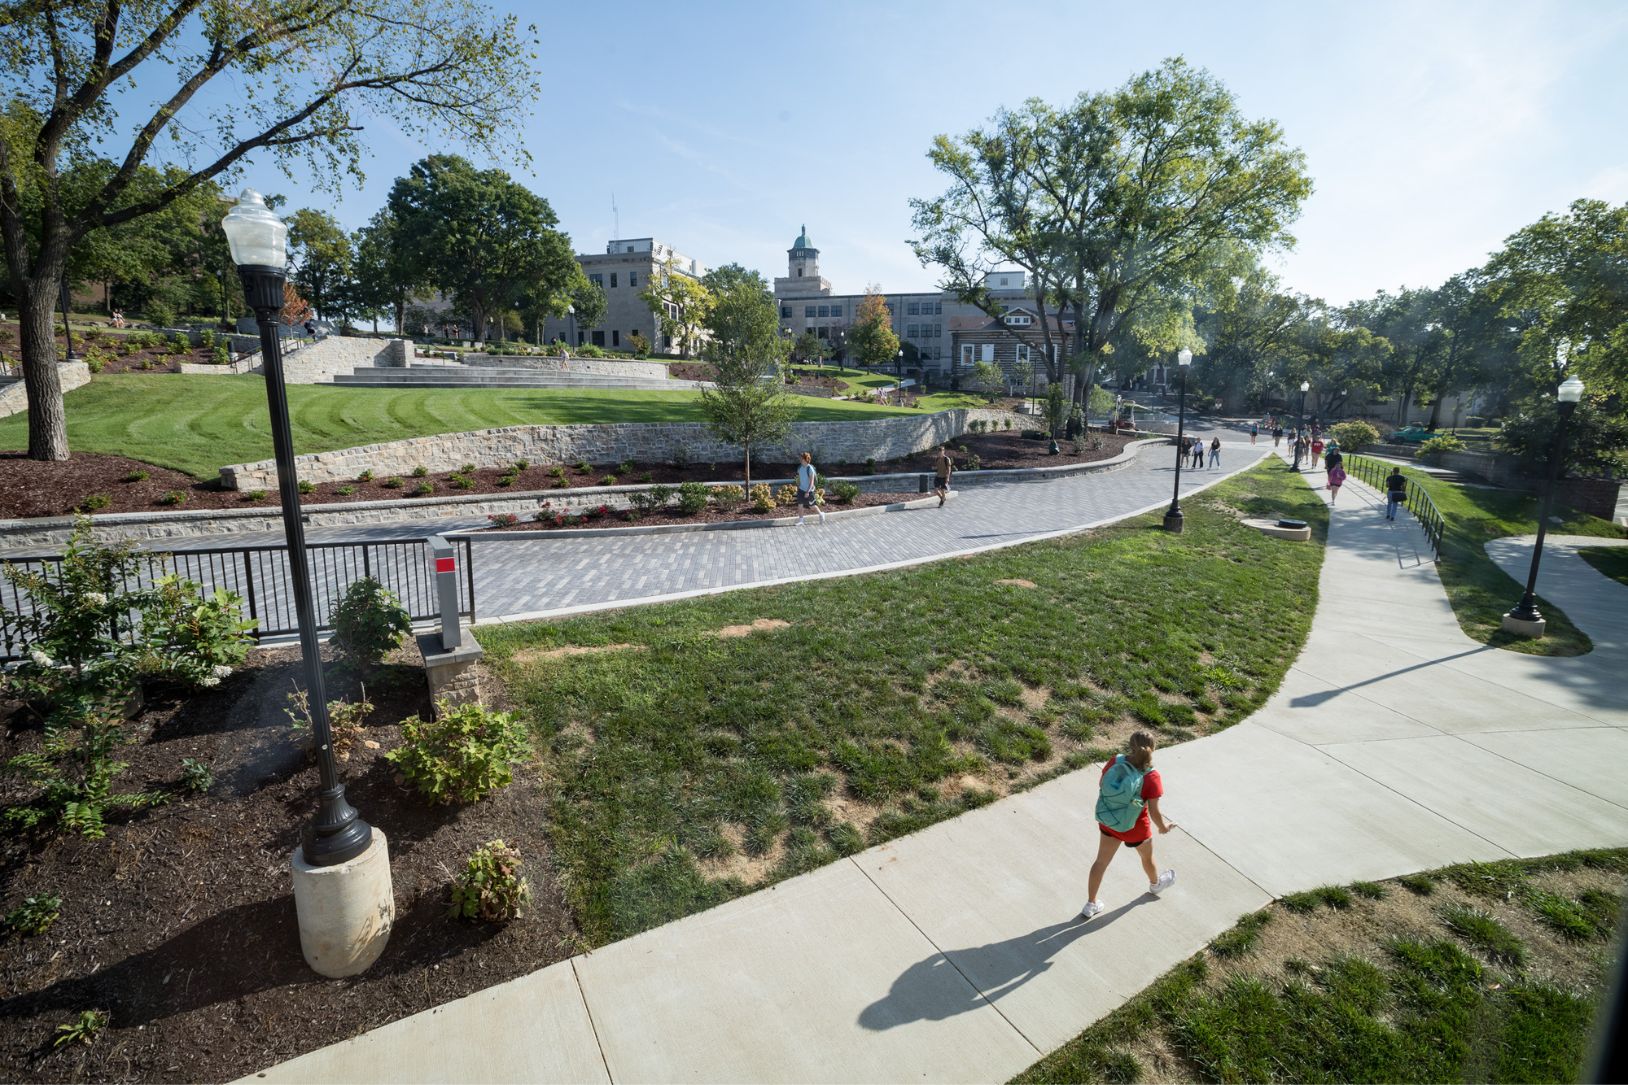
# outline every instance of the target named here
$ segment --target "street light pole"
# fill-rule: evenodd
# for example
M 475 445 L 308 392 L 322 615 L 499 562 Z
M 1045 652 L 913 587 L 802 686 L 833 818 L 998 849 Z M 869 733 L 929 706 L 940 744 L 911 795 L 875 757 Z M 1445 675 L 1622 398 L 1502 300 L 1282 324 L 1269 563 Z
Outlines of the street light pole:
M 1306 395 L 1309 390 L 1309 382 L 1303 380 L 1300 386 L 1300 399 L 1296 431 L 1295 451 L 1293 457 L 1292 470 L 1297 471 L 1301 470 L 1300 465 L 1300 455 L 1299 448 L 1301 439 L 1305 437 L 1305 401 Z
M 1176 463 L 1172 502 L 1164 517 L 1163 526 L 1166 531 L 1173 533 L 1182 533 L 1184 529 L 1184 515 L 1179 505 L 1179 491 L 1181 472 L 1185 457 L 1184 438 L 1185 396 L 1188 371 L 1191 365 L 1193 354 L 1188 348 L 1182 348 L 1177 357 L 1181 378 L 1178 415 L 1178 430 L 1176 446 Z
M 306 862 L 319 867 L 341 864 L 361 854 L 371 844 L 372 828 L 347 801 L 334 758 L 306 549 L 280 345 L 275 320 L 284 303 L 286 226 L 266 207 L 259 193 L 247 189 L 223 222 L 250 308 L 258 321 L 287 552 L 321 781 L 318 810 L 304 830 L 302 846 Z
M 1574 376 L 1561 383 L 1557 393 L 1558 424 L 1551 456 L 1545 489 L 1540 508 L 1537 533 L 1527 581 L 1523 595 L 1514 608 L 1504 616 L 1503 629 L 1528 636 L 1543 636 L 1545 622 L 1535 603 L 1535 590 L 1556 484 L 1564 456 L 1568 424 L 1584 391 L 1584 383 Z M 1565 361 L 1563 344 L 1561 362 Z

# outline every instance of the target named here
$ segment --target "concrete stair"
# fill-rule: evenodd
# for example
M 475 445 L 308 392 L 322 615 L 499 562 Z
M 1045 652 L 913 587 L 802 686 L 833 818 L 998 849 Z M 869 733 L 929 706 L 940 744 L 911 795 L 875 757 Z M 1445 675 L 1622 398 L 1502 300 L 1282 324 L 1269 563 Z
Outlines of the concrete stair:
M 408 367 L 357 367 L 352 373 L 337 375 L 333 380 L 336 385 L 402 388 L 437 387 L 522 387 L 527 388 L 693 391 L 711 386 L 705 382 L 677 380 L 663 380 L 547 372 L 531 369 L 492 367 L 467 367 L 455 364 L 415 365 Z

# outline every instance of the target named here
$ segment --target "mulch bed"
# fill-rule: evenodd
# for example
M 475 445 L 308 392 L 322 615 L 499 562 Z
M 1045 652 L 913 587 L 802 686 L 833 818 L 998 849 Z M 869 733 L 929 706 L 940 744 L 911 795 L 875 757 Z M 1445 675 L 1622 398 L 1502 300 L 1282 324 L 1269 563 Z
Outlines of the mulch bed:
M 75 328 L 73 336 L 74 347 L 83 358 L 92 350 L 102 363 L 99 373 L 152 372 L 179 372 L 179 363 L 216 364 L 217 360 L 214 350 L 195 345 L 182 353 L 171 353 L 170 336 L 163 336 L 164 342 L 160 347 L 130 350 L 126 334 L 95 329 L 83 330 Z M 20 365 L 20 326 L 14 322 L 0 324 L 0 351 Z M 67 347 L 58 322 L 54 341 L 60 347 Z M 221 332 L 223 343 L 230 333 Z
M 521 517 L 517 523 L 508 525 L 494 524 L 488 531 L 556 530 L 565 531 L 585 529 L 676 524 L 695 524 L 771 520 L 794 517 L 803 511 L 794 505 L 776 506 L 766 513 L 760 513 L 745 505 L 735 510 L 725 510 L 710 505 L 699 513 L 686 516 L 674 506 L 648 513 L 602 507 L 572 514 L 568 522 L 540 521 L 530 517 Z M 828 499 L 823 508 L 828 513 L 918 499 L 923 496 L 917 489 L 907 492 L 862 492 L 847 504 L 838 504 Z M 805 513 L 813 522 L 818 514 Z
M 78 453 L 66 462 L 29 461 L 21 453 L 0 453 L 0 519 L 67 515 L 76 511 L 119 512 L 237 508 L 277 508 L 277 492 L 221 490 L 217 480 L 200 481 L 185 474 L 118 456 Z M 732 461 L 683 465 L 641 463 L 593 466 L 531 464 L 507 485 L 501 484 L 506 468 L 480 468 L 470 473 L 465 487 L 449 473 L 389 478 L 319 483 L 301 504 L 396 500 L 415 497 L 518 493 L 614 484 L 676 484 L 686 481 L 734 480 L 740 478 L 740 463 Z M 1048 441 L 1023 438 L 1018 430 L 965 435 L 951 444 L 959 468 L 969 467 L 974 455 L 983 469 L 1047 466 L 1096 461 L 1117 455 L 1136 436 L 1093 433 L 1088 440 L 1100 446 L 1076 453 L 1072 442 L 1063 441 L 1060 455 L 1048 455 Z M 818 463 L 821 473 L 831 476 L 932 471 L 937 452 L 928 450 L 903 459 L 870 463 Z M 793 475 L 795 464 L 756 464 L 754 477 L 784 479 Z M 164 504 L 162 498 L 177 490 L 186 497 L 180 504 Z M 145 471 L 146 480 L 125 482 L 127 475 Z
M 688 361 L 668 362 L 668 374 L 670 379 L 688 381 L 713 381 L 717 374 L 716 368 L 710 363 Z
M 299 672 L 295 649 L 264 650 L 218 688 L 180 701 L 153 700 L 129 726 L 133 743 L 119 752 L 130 767 L 115 780 L 115 791 L 175 788 L 184 756 L 209 765 L 216 782 L 202 798 L 183 795 L 138 815 L 115 815 L 101 841 L 61 834 L 35 839 L 13 835 L 0 842 L 1 909 L 10 910 L 32 893 L 62 897 L 61 918 L 42 936 L 7 936 L 0 958 L 0 1081 L 226 1081 L 561 960 L 573 952 L 578 936 L 551 866 L 540 785 L 522 769 L 510 787 L 469 807 L 431 807 L 401 783 L 381 754 L 399 743 L 399 719 L 429 710 L 426 684 L 411 647 L 366 685 L 376 709 L 365 736 L 380 748 L 356 748 L 342 767 L 351 803 L 388 836 L 397 914 L 385 955 L 359 978 L 327 981 L 306 967 L 300 951 L 288 864 L 318 792 L 318 771 L 295 740 L 282 710 Z M 477 845 L 500 837 L 522 853 L 534 897 L 522 919 L 503 927 L 457 921 L 446 915 L 450 877 Z M 39 746 L 38 724 L 17 706 L 0 704 L 0 761 Z M 89 1008 L 108 1012 L 111 1024 L 92 1044 L 52 1048 L 54 1029 Z M 330 669 L 329 697 L 356 697 L 356 682 Z M 7 803 L 25 798 L 11 784 L 3 794 Z

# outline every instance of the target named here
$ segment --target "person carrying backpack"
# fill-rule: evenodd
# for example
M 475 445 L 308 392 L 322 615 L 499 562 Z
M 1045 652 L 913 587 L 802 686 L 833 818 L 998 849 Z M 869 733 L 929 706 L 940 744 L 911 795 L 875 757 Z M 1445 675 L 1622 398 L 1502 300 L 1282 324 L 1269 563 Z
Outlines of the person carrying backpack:
M 1099 827 L 1098 854 L 1090 870 L 1088 885 L 1089 899 L 1080 912 L 1082 918 L 1089 920 L 1104 911 L 1098 897 L 1104 874 L 1120 847 L 1135 848 L 1149 880 L 1149 892 L 1158 894 L 1175 882 L 1175 872 L 1169 869 L 1159 873 L 1154 862 L 1152 835 L 1155 824 L 1162 835 L 1176 826 L 1162 816 L 1158 805 L 1163 793 L 1162 780 L 1152 766 L 1155 739 L 1147 732 L 1137 731 L 1130 737 L 1128 753 L 1114 756 L 1105 766 L 1099 781 L 1099 796 L 1095 812 Z
M 1402 505 L 1406 499 L 1407 482 L 1399 467 L 1393 467 L 1392 471 L 1385 481 L 1388 501 L 1386 515 L 1387 520 L 1395 520 L 1398 507 Z

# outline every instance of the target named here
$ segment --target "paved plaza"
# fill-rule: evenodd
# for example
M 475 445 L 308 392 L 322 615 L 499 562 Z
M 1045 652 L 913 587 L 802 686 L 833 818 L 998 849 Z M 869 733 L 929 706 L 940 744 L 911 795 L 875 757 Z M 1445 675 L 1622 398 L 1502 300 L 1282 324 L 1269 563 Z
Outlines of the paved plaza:
M 1108 911 L 1087 924 L 1076 919 L 1094 846 L 1095 774 L 1084 770 L 773 887 L 285 1063 L 255 1081 L 721 1081 L 1003 1080 L 1057 1047 L 1271 898 L 1325 884 L 1386 878 L 1450 863 L 1628 844 L 1628 695 L 1628 590 L 1578 560 L 1568 539 L 1551 540 L 1540 590 L 1596 639 L 1593 653 L 1554 660 L 1489 649 L 1461 633 L 1413 521 L 1385 522 L 1375 493 L 1352 480 L 1333 513 L 1312 634 L 1275 697 L 1241 725 L 1158 753 L 1175 830 L 1158 842 L 1162 861 L 1181 873 L 1164 897 L 1150 897 L 1135 862 L 1111 866 L 1102 895 Z M 1138 507 L 1156 501 L 1154 465 L 1032 490 L 1027 510 L 1009 494 L 968 492 L 953 516 L 888 515 L 826 528 L 840 558 L 825 566 L 800 542 L 816 529 L 740 533 L 727 544 L 755 548 L 707 575 L 774 578 L 837 569 L 883 556 L 873 532 L 916 521 L 935 522 L 933 544 L 948 548 L 1043 534 L 1070 515 L 1087 519 L 1107 508 L 1084 493 L 1096 484 Z M 590 602 L 601 587 L 570 597 L 543 591 L 516 606 Z M 1279 782 L 1271 804 L 1240 783 L 1266 772 Z M 1520 568 L 1522 541 L 1504 540 L 1493 557 Z M 631 592 L 666 586 L 661 572 Z M 561 553 L 541 548 L 537 560 L 559 563 Z

